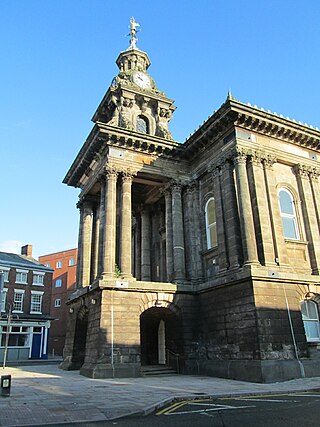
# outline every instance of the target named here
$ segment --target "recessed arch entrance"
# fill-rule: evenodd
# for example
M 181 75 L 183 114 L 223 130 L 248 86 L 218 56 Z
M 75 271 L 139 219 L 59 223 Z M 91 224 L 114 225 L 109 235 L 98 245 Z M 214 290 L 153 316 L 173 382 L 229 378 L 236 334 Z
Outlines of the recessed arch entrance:
M 81 368 L 84 363 L 85 357 L 86 340 L 87 336 L 88 322 L 88 308 L 84 306 L 79 310 L 77 317 L 75 328 L 74 341 L 72 359 L 72 369 L 77 370 Z
M 176 361 L 173 363 L 172 355 L 177 355 L 181 354 L 182 346 L 181 319 L 176 313 L 167 308 L 159 307 L 153 307 L 144 311 L 140 316 L 140 333 L 141 355 L 141 366 L 152 365 L 166 365 L 174 364 L 174 368 L 176 368 Z

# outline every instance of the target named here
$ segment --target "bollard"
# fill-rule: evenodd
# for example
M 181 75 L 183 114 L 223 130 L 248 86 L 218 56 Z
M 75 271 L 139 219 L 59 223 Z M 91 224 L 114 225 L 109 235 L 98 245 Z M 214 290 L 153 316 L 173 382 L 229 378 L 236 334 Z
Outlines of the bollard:
M 10 396 L 11 386 L 11 375 L 5 375 L 1 376 L 1 396 L 5 396 L 6 397 Z

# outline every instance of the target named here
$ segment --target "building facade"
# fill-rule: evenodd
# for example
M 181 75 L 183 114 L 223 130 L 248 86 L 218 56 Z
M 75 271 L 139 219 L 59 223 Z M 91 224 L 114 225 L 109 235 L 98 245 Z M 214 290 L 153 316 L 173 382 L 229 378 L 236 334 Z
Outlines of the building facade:
M 32 359 L 40 359 L 48 357 L 48 340 L 52 318 L 50 315 L 50 309 L 52 274 L 53 270 L 40 263 L 32 257 L 32 245 L 26 245 L 21 248 L 21 255 L 10 253 L 0 252 L 0 271 L 2 271 L 4 276 L 4 287 L 2 292 L 0 328 L 0 360 L 3 361 L 6 350 L 6 360 L 10 361 Z
M 51 317 L 55 320 L 51 324 L 48 346 L 48 353 L 54 356 L 62 356 L 65 342 L 67 320 L 68 314 L 68 307 L 65 305 L 69 297 L 75 290 L 77 257 L 78 249 L 71 249 L 69 250 L 63 251 L 41 256 L 39 258 L 39 262 L 53 269 L 52 288 L 51 292 L 50 313 Z
M 320 341 L 319 323 L 320 213 L 320 130 L 237 101 L 230 94 L 222 105 L 183 145 L 174 142 L 167 126 L 175 109 L 172 101 L 159 90 L 147 71 L 150 64 L 149 56 L 137 48 L 133 20 L 130 47 L 120 54 L 116 62 L 119 70 L 93 117 L 94 126 L 64 180 L 67 185 L 81 188 L 78 205 L 80 217 L 76 291 L 69 299 L 69 321 L 62 369 L 79 369 L 82 374 L 92 377 L 139 376 L 143 365 L 170 364 L 183 373 L 202 374 L 265 382 L 303 376 L 319 375 L 318 345 Z

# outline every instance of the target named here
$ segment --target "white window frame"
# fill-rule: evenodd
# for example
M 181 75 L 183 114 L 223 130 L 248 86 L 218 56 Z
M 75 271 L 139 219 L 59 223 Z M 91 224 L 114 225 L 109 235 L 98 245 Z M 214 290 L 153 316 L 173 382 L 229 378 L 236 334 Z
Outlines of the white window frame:
M 62 279 L 55 279 L 55 288 L 58 288 L 62 287 Z M 58 284 L 59 282 L 59 286 Z
M 208 217 L 208 209 L 209 203 L 213 201 L 214 202 L 215 214 L 216 217 L 216 206 L 215 199 L 214 197 L 210 197 L 205 206 L 205 219 L 206 229 L 207 249 L 209 250 L 214 248 L 218 246 L 217 231 L 217 221 L 213 222 L 214 223 L 209 224 Z M 210 232 L 212 228 L 215 228 L 216 232 L 216 240 L 217 240 L 216 244 L 213 244 L 213 242 L 211 242 L 211 234 Z
M 13 307 L 12 313 L 23 313 L 23 306 L 25 290 L 19 289 L 14 289 Z M 21 304 L 21 310 L 18 310 L 14 308 L 16 302 L 22 303 Z M 22 295 L 21 301 L 15 301 L 16 297 L 17 294 Z
M 8 289 L 9 288 L 3 288 L 2 295 L 2 299 L 1 312 L 5 312 L 7 295 Z
M 23 346 L 10 345 L 10 340 L 9 343 L 9 348 L 23 348 L 30 347 L 31 340 L 30 333 L 30 325 L 26 326 L 26 324 L 18 324 L 12 323 L 9 329 L 9 332 L 10 336 L 13 335 L 17 336 L 18 335 L 24 335 L 26 338 Z M 1 341 L 3 342 L 5 339 L 7 324 L 2 323 L 0 329 L 0 348 L 4 348 L 4 346 L 1 346 Z M 19 328 L 19 331 L 16 331 L 17 328 Z
M 56 268 L 58 269 L 62 268 L 62 260 L 60 260 L 56 262 Z
M 301 309 L 302 318 L 304 326 L 306 338 L 307 342 L 319 342 L 320 340 L 320 330 L 319 317 L 318 306 L 316 302 L 314 301 L 308 300 L 304 300 L 300 302 L 300 305 L 305 304 L 306 306 L 307 316 L 305 316 Z M 308 304 L 312 304 L 315 305 L 316 312 L 318 317 L 314 318 L 310 317 L 308 311 Z M 316 330 L 318 336 L 313 338 L 308 333 L 309 329 L 308 326 L 310 325 L 315 325 Z
M 284 187 L 281 187 L 278 192 L 278 198 L 280 213 L 281 218 L 282 222 L 283 231 L 285 239 L 292 240 L 300 240 L 300 235 L 299 231 L 297 218 L 297 214 L 294 196 L 293 195 L 291 191 Z M 284 212 L 283 213 L 281 209 L 280 196 L 280 192 L 284 192 L 288 194 L 291 200 L 292 206 L 293 214 L 289 214 Z M 285 229 L 283 225 L 283 219 L 287 219 L 292 220 L 296 236 L 297 237 L 289 237 L 285 235 Z
M 42 306 L 43 296 L 44 292 L 38 291 L 31 291 L 30 308 L 30 314 L 42 314 Z M 33 310 L 32 307 L 33 309 L 32 305 L 36 303 L 34 303 L 33 298 L 35 296 L 40 296 L 40 303 L 38 301 L 36 304 L 40 304 L 40 309 L 41 310 Z
M 31 283 L 35 286 L 44 286 L 44 278 L 45 274 L 44 272 L 34 271 L 33 272 L 33 283 Z M 36 277 L 41 278 L 42 278 L 42 282 L 41 280 L 40 283 L 36 281 L 35 280 Z
M 56 299 L 55 299 L 54 303 L 54 307 L 56 308 L 60 308 L 61 306 L 61 300 L 62 299 L 58 298 Z
M 9 274 L 10 268 L 8 267 L 4 267 L 0 266 L 0 272 L 1 270 L 4 274 L 4 282 L 9 282 Z
M 28 282 L 28 274 L 29 270 L 21 269 L 16 269 L 16 278 L 15 283 L 20 284 L 27 284 Z M 25 281 L 21 280 L 18 280 L 18 273 L 19 275 L 21 274 L 25 275 L 26 279 Z
M 68 264 L 70 267 L 75 265 L 75 263 L 74 258 L 70 258 L 69 260 L 69 264 Z

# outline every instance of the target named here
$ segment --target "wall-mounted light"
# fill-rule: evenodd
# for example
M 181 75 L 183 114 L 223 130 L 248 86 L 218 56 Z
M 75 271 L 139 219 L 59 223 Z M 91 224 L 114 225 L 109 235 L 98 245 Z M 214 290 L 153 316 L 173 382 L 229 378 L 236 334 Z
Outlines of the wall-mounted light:
M 96 299 L 91 299 L 91 304 L 94 305 L 96 304 Z
M 69 313 L 73 313 L 74 311 L 73 307 L 72 309 L 71 307 L 69 310 Z

